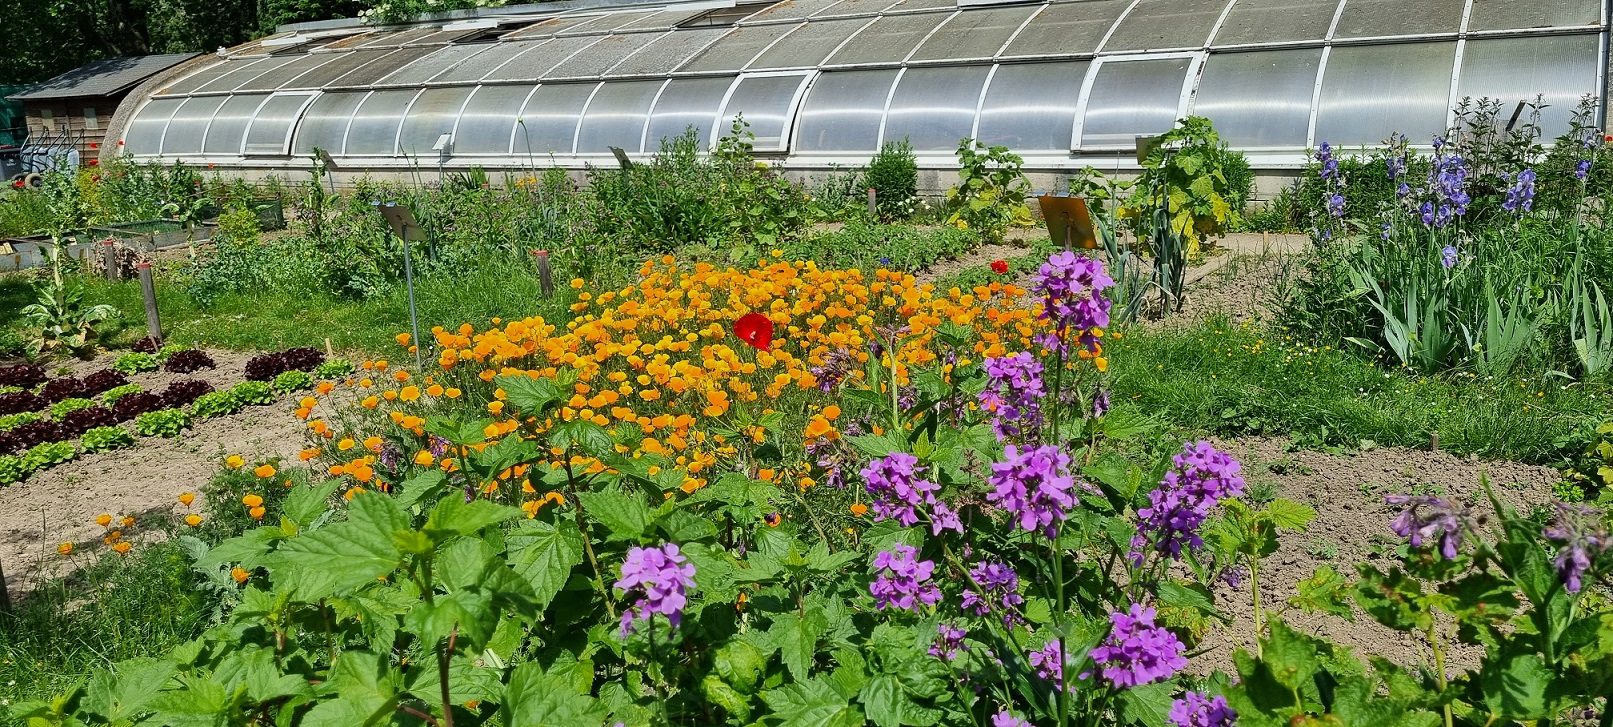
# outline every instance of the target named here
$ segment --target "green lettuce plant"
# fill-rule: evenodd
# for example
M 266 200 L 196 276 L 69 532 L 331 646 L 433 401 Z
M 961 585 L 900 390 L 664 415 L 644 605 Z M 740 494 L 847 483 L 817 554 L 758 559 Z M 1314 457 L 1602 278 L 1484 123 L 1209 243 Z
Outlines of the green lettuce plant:
M 96 452 L 123 448 L 135 445 L 135 439 L 128 431 L 119 427 L 107 426 L 88 429 L 80 438 L 79 442 L 84 452 Z
M 176 437 L 191 425 L 190 417 L 184 410 L 171 408 L 143 413 L 136 417 L 134 427 L 136 433 L 142 436 Z

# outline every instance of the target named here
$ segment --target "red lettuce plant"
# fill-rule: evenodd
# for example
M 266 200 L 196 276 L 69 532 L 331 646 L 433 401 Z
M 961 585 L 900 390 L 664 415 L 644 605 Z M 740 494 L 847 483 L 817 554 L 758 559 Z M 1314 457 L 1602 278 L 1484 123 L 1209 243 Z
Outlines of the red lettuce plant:
M 161 396 L 169 408 L 178 408 L 189 405 L 199 397 L 213 391 L 214 387 L 206 381 L 195 379 L 175 380 L 162 392 Z
M 117 421 L 112 411 L 104 407 L 96 406 L 70 412 L 64 416 L 60 423 L 60 429 L 65 436 L 72 437 L 79 437 L 92 428 L 116 425 Z
M 89 396 L 99 395 L 116 387 L 126 385 L 128 380 L 124 373 L 108 368 L 99 370 L 85 376 L 82 382 Z
M 187 349 L 171 354 L 164 365 L 165 370 L 174 373 L 191 373 L 203 369 L 215 368 L 216 364 L 210 356 L 203 351 L 195 349 Z
M 87 398 L 93 395 L 89 392 L 83 382 L 76 378 L 70 376 L 48 380 L 40 389 L 38 393 L 40 399 L 46 404 L 52 404 L 70 398 Z
M 44 370 L 40 365 L 23 363 L 5 367 L 0 367 L 0 386 L 12 386 L 28 389 L 45 382 L 46 375 Z
M 121 422 L 131 420 L 141 414 L 162 409 L 168 406 L 165 399 L 162 395 L 148 392 L 136 392 L 120 397 L 113 405 L 112 412 L 117 421 Z
M 0 415 L 12 414 L 35 411 L 47 405 L 37 395 L 27 392 L 13 392 L 11 393 L 0 394 Z

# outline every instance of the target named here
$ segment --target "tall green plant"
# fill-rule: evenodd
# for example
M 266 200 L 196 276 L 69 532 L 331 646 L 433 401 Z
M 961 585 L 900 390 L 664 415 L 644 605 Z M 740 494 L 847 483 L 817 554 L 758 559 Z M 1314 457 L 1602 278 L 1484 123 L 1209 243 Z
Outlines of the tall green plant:
M 22 309 L 21 315 L 39 329 L 29 348 L 36 355 L 65 351 L 76 356 L 84 356 L 93 352 L 97 335 L 97 325 L 117 315 L 113 306 L 103 304 L 85 305 L 83 290 L 63 274 L 59 243 L 48 248 L 52 269 L 52 277 L 36 287 L 37 302 Z
M 879 151 L 870 161 L 863 177 L 867 186 L 875 191 L 877 212 L 881 221 L 888 222 L 904 220 L 912 216 L 917 199 L 917 163 L 909 142 L 905 137 L 899 141 L 884 143 Z
M 1026 200 L 1031 187 L 1022 170 L 1024 160 L 1004 146 L 988 147 L 974 139 L 962 139 L 957 150 L 960 183 L 947 191 L 946 200 L 948 213 L 947 224 L 975 231 L 987 242 L 1002 242 L 1009 226 L 1028 226 L 1034 223 Z

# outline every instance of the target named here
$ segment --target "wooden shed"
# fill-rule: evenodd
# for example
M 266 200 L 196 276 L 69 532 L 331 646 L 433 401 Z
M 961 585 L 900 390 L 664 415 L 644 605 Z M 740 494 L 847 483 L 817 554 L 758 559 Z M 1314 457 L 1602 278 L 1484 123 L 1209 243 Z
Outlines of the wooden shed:
M 93 62 L 10 95 L 11 99 L 22 103 L 30 143 L 54 148 L 76 148 L 85 159 L 96 157 L 91 151 L 99 148 L 106 135 L 106 130 L 124 97 L 147 78 L 193 58 L 197 54 L 166 54 L 149 56 L 112 58 Z

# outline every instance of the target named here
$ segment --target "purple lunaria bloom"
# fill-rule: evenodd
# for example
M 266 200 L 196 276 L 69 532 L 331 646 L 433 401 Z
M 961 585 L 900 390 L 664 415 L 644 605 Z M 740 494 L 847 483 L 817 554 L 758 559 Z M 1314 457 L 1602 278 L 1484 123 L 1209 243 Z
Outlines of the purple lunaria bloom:
M 1063 687 L 1063 666 L 1061 658 L 1062 647 L 1060 639 L 1054 639 L 1037 651 L 1033 651 L 1028 654 L 1028 661 L 1035 668 L 1037 677 L 1046 681 L 1052 682 L 1057 687 Z
M 1176 727 L 1230 727 L 1236 724 L 1237 713 L 1229 707 L 1224 697 L 1219 695 L 1211 696 L 1196 692 L 1189 691 L 1181 698 L 1174 701 L 1167 718 Z
M 1441 249 L 1441 265 L 1446 269 L 1451 269 L 1456 265 L 1459 259 L 1458 249 L 1453 246 L 1447 245 Z
M 1545 538 L 1560 545 L 1561 549 L 1555 559 L 1555 565 L 1559 576 L 1569 593 L 1577 593 L 1582 590 L 1584 577 L 1598 556 L 1613 548 L 1613 538 L 1610 538 L 1606 522 L 1600 510 L 1587 506 L 1557 502 L 1555 516 L 1546 526 L 1543 533 Z
M 991 727 L 1035 727 L 1033 724 L 1016 716 L 1007 709 L 1002 709 L 992 717 Z
M 687 561 L 676 544 L 667 543 L 658 548 L 634 547 L 629 551 L 621 568 L 621 578 L 613 585 L 624 592 L 625 597 L 637 597 L 636 601 L 624 610 L 621 617 L 621 636 L 625 637 L 634 630 L 633 622 L 639 620 L 650 621 L 656 613 L 666 616 L 673 627 L 678 627 L 687 599 L 687 590 L 694 587 L 695 566 Z
M 951 661 L 956 658 L 958 650 L 968 650 L 963 640 L 968 633 L 963 629 L 957 628 L 949 624 L 943 623 L 937 625 L 937 639 L 928 650 L 929 654 L 945 661 Z
M 969 570 L 970 582 L 962 593 L 961 608 L 978 616 L 986 616 L 994 607 L 994 603 L 1002 608 L 1004 624 L 1012 625 L 1020 621 L 1015 609 L 1024 603 L 1024 599 L 1018 592 L 1019 579 L 1012 567 L 998 561 L 982 560 Z
M 1091 414 L 1093 418 L 1101 418 L 1111 407 L 1111 396 L 1109 391 L 1100 389 L 1093 398 Z
M 874 566 L 878 576 L 870 587 L 871 594 L 875 597 L 877 609 L 895 608 L 901 610 L 916 611 L 919 604 L 933 605 L 940 600 L 941 594 L 937 586 L 929 582 L 935 566 L 935 562 L 917 560 L 915 547 L 895 544 L 890 551 L 881 551 L 875 557 Z
M 1429 496 L 1385 495 L 1385 503 L 1405 508 L 1392 522 L 1390 528 L 1396 535 L 1407 538 L 1412 548 L 1420 548 L 1438 539 L 1440 545 L 1439 552 L 1446 560 L 1455 559 L 1470 518 L 1467 508 L 1438 497 Z
M 993 414 L 992 426 L 999 439 L 1018 437 L 1034 431 L 1042 424 L 1040 401 L 1046 393 L 1042 376 L 1043 366 L 1030 352 L 1021 352 L 1010 356 L 985 358 L 983 368 L 988 378 L 987 386 L 978 397 L 983 410 Z
M 1068 472 L 1070 457 L 1054 445 L 1022 449 L 1010 443 L 1005 449 L 1004 462 L 993 463 L 989 482 L 995 488 L 985 498 L 1013 515 L 1023 530 L 1041 533 L 1050 538 L 1056 535 L 1055 521 L 1063 522 L 1076 501 L 1074 493 L 1075 480 Z
M 1117 612 L 1110 615 L 1112 627 L 1110 633 L 1101 644 L 1090 652 L 1090 658 L 1099 666 L 1102 677 L 1115 687 L 1135 687 L 1169 678 L 1187 665 L 1182 642 L 1168 629 L 1154 624 L 1156 609 L 1133 603 L 1128 612 Z
M 1043 304 L 1039 316 L 1055 323 L 1056 334 L 1038 334 L 1037 342 L 1048 349 L 1065 351 L 1070 344 L 1077 343 L 1091 351 L 1096 351 L 1097 338 L 1091 330 L 1109 326 L 1111 302 L 1102 292 L 1114 285 L 1102 262 L 1066 250 L 1050 256 L 1033 278 L 1033 285 Z
M 824 393 L 829 393 L 849 374 L 856 364 L 856 359 L 849 351 L 843 348 L 839 348 L 827 354 L 823 365 L 811 368 L 809 372 L 813 375 L 817 383 L 817 388 Z
M 1133 562 L 1141 562 L 1141 548 L 1151 539 L 1157 549 L 1172 558 L 1179 558 L 1184 547 L 1195 550 L 1203 545 L 1198 530 L 1221 499 L 1242 495 L 1245 482 L 1241 475 L 1241 465 L 1229 455 L 1219 451 L 1206 441 L 1187 442 L 1181 452 L 1172 459 L 1172 466 L 1156 489 L 1149 493 L 1150 506 L 1139 509 L 1139 533 L 1133 542 Z
M 872 510 L 875 514 L 874 520 L 894 519 L 905 527 L 913 525 L 919 521 L 918 507 L 937 503 L 934 494 L 941 488 L 938 484 L 923 479 L 918 475 L 922 469 L 914 455 L 902 452 L 894 452 L 884 457 L 873 461 L 860 472 L 866 483 L 866 490 L 873 498 Z

